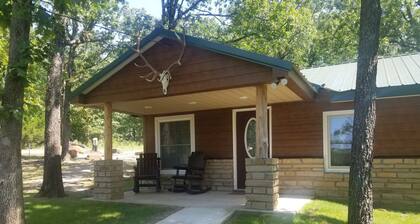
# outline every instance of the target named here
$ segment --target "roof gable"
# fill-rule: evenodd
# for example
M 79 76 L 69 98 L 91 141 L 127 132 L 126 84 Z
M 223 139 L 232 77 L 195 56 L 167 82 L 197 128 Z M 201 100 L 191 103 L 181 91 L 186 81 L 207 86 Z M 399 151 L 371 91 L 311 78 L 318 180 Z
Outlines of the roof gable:
M 222 44 L 205 40 L 203 39 L 185 35 L 185 38 L 187 46 L 191 46 L 207 50 L 216 53 L 229 56 L 265 66 L 272 68 L 290 71 L 294 68 L 291 62 L 275 58 L 260 54 L 258 54 L 232 47 Z M 93 76 L 72 92 L 72 98 L 82 94 L 86 94 L 120 70 L 126 65 L 138 57 L 138 54 L 133 49 L 129 48 L 115 60 Z M 140 48 L 143 52 L 147 50 L 162 39 L 165 38 L 174 40 L 178 38 L 174 32 L 159 28 L 148 35 L 142 40 Z

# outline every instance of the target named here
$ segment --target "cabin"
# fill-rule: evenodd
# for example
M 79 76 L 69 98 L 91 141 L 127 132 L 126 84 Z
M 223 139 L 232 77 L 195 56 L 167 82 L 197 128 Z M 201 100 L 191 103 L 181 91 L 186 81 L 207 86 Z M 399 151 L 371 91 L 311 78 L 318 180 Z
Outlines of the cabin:
M 278 194 L 305 195 L 324 198 L 346 198 L 348 193 L 348 178 L 352 138 L 353 104 L 357 64 L 351 63 L 299 70 L 292 62 L 245 51 L 222 44 L 162 29 L 157 29 L 141 40 L 137 48 L 129 49 L 114 61 L 84 83 L 73 92 L 72 104 L 89 107 L 104 108 L 105 160 L 95 163 L 95 170 L 112 166 L 117 170 L 122 162 L 112 160 L 112 110 L 142 117 L 144 122 L 144 152 L 156 152 L 161 162 L 161 176 L 164 187 L 169 186 L 170 176 L 174 174 L 174 165 L 186 163 L 191 152 L 203 152 L 206 159 L 206 181 L 213 191 L 244 192 L 247 198 L 247 208 L 270 209 L 276 206 Z M 414 54 L 379 59 L 377 79 L 377 115 L 373 172 L 374 200 L 379 203 L 393 203 L 397 201 L 409 204 L 420 204 L 420 54 Z

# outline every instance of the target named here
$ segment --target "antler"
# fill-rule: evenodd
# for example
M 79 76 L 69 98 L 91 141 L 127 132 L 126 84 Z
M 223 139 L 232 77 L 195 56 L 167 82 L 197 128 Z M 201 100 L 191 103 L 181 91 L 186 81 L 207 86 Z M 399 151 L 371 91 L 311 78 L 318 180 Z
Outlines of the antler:
M 146 75 L 139 75 L 140 78 L 144 78 L 145 80 L 149 82 L 153 82 L 159 75 L 160 74 L 148 61 L 144 56 L 141 51 L 140 48 L 140 40 L 141 42 L 140 36 L 140 32 L 137 38 L 137 42 L 136 49 L 133 50 L 138 53 L 140 57 L 144 62 L 146 64 L 142 65 L 138 65 L 137 63 L 134 63 L 135 66 L 139 68 L 144 68 L 146 67 L 150 69 L 152 71 Z M 149 78 L 150 77 L 152 78 Z
M 186 45 L 185 34 L 185 30 L 183 33 L 183 37 L 182 41 L 181 39 L 177 33 L 175 31 L 174 33 L 176 36 L 178 41 L 180 41 L 182 45 L 182 49 L 179 56 L 178 55 L 178 59 L 169 65 L 165 70 L 165 71 L 169 71 L 174 65 L 178 65 L 179 67 L 181 65 L 181 61 L 184 55 Z
M 184 55 L 186 44 L 185 31 L 184 29 L 182 41 L 180 36 L 175 32 L 174 33 L 177 39 L 182 45 L 182 49 L 177 59 L 173 62 L 165 69 L 161 72 L 158 72 L 148 61 L 144 56 L 141 51 L 140 48 L 140 33 L 138 36 L 136 49 L 133 50 L 138 53 L 139 57 L 143 60 L 144 64 L 143 65 L 139 65 L 136 63 L 134 63 L 135 66 L 139 68 L 148 68 L 152 71 L 145 75 L 138 75 L 142 78 L 149 82 L 152 82 L 158 78 L 158 80 L 162 85 L 162 90 L 165 96 L 167 94 L 167 90 L 169 83 L 171 79 L 170 69 L 174 66 L 176 65 L 180 66 L 181 65 L 181 61 Z

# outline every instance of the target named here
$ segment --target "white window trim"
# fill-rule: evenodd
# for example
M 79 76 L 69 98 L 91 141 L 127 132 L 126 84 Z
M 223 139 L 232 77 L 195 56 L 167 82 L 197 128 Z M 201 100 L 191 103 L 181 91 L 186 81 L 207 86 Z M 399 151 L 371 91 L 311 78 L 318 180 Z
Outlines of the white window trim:
M 154 121 L 155 125 L 155 151 L 160 159 L 160 149 L 160 123 L 166 122 L 181 121 L 190 121 L 190 136 L 191 148 L 191 152 L 195 152 L 195 121 L 194 114 L 187 114 L 183 115 L 165 116 L 159 117 L 155 117 Z M 175 174 L 177 170 L 173 169 L 167 169 L 163 170 L 162 168 L 161 173 L 162 174 Z
M 323 112 L 323 150 L 324 164 L 324 168 L 325 172 L 331 172 L 348 173 L 351 167 L 347 166 L 332 166 L 331 163 L 330 147 L 329 126 L 328 118 L 331 116 L 340 115 L 354 115 L 354 110 L 339 110 L 337 111 L 327 111 Z

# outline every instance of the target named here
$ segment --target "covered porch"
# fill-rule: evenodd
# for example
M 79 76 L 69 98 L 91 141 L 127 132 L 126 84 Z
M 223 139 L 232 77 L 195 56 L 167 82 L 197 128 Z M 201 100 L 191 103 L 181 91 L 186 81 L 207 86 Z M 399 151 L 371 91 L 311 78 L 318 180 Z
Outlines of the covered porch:
M 220 191 L 235 204 L 225 203 L 232 207 L 244 205 L 244 195 L 228 194 L 234 191 L 244 192 L 246 196 L 246 208 L 275 210 L 278 205 L 278 187 L 279 169 L 278 160 L 272 156 L 272 105 L 302 101 L 311 101 L 316 93 L 311 86 L 289 62 L 240 50 L 189 36 L 185 36 L 186 46 L 183 50 L 172 31 L 158 30 L 146 37 L 140 52 L 129 50 L 120 58 L 93 77 L 75 91 L 74 103 L 81 105 L 100 107 L 104 108 L 104 148 L 105 160 L 95 163 L 95 197 L 102 199 L 117 199 L 132 200 L 150 197 L 158 197 L 158 201 L 184 200 L 165 191 L 165 184 L 171 181 L 175 165 L 187 163 L 189 155 L 193 152 L 202 152 L 207 160 L 205 179 L 213 191 Z M 124 194 L 120 185 L 122 174 L 122 161 L 112 159 L 112 111 L 122 112 L 142 117 L 144 122 L 143 135 L 144 152 L 157 154 L 161 162 L 162 185 L 165 193 L 148 195 L 140 193 L 139 196 L 131 194 Z M 140 76 L 148 73 L 147 68 L 137 65 L 144 63 L 144 58 L 158 70 L 167 71 L 165 67 L 177 56 L 179 51 L 185 51 L 180 65 L 170 71 L 171 81 L 164 83 L 160 81 L 149 82 Z M 205 194 L 196 196 L 192 203 L 196 200 L 211 204 L 206 198 L 218 192 L 210 192 Z M 223 200 L 216 203 L 224 204 Z

